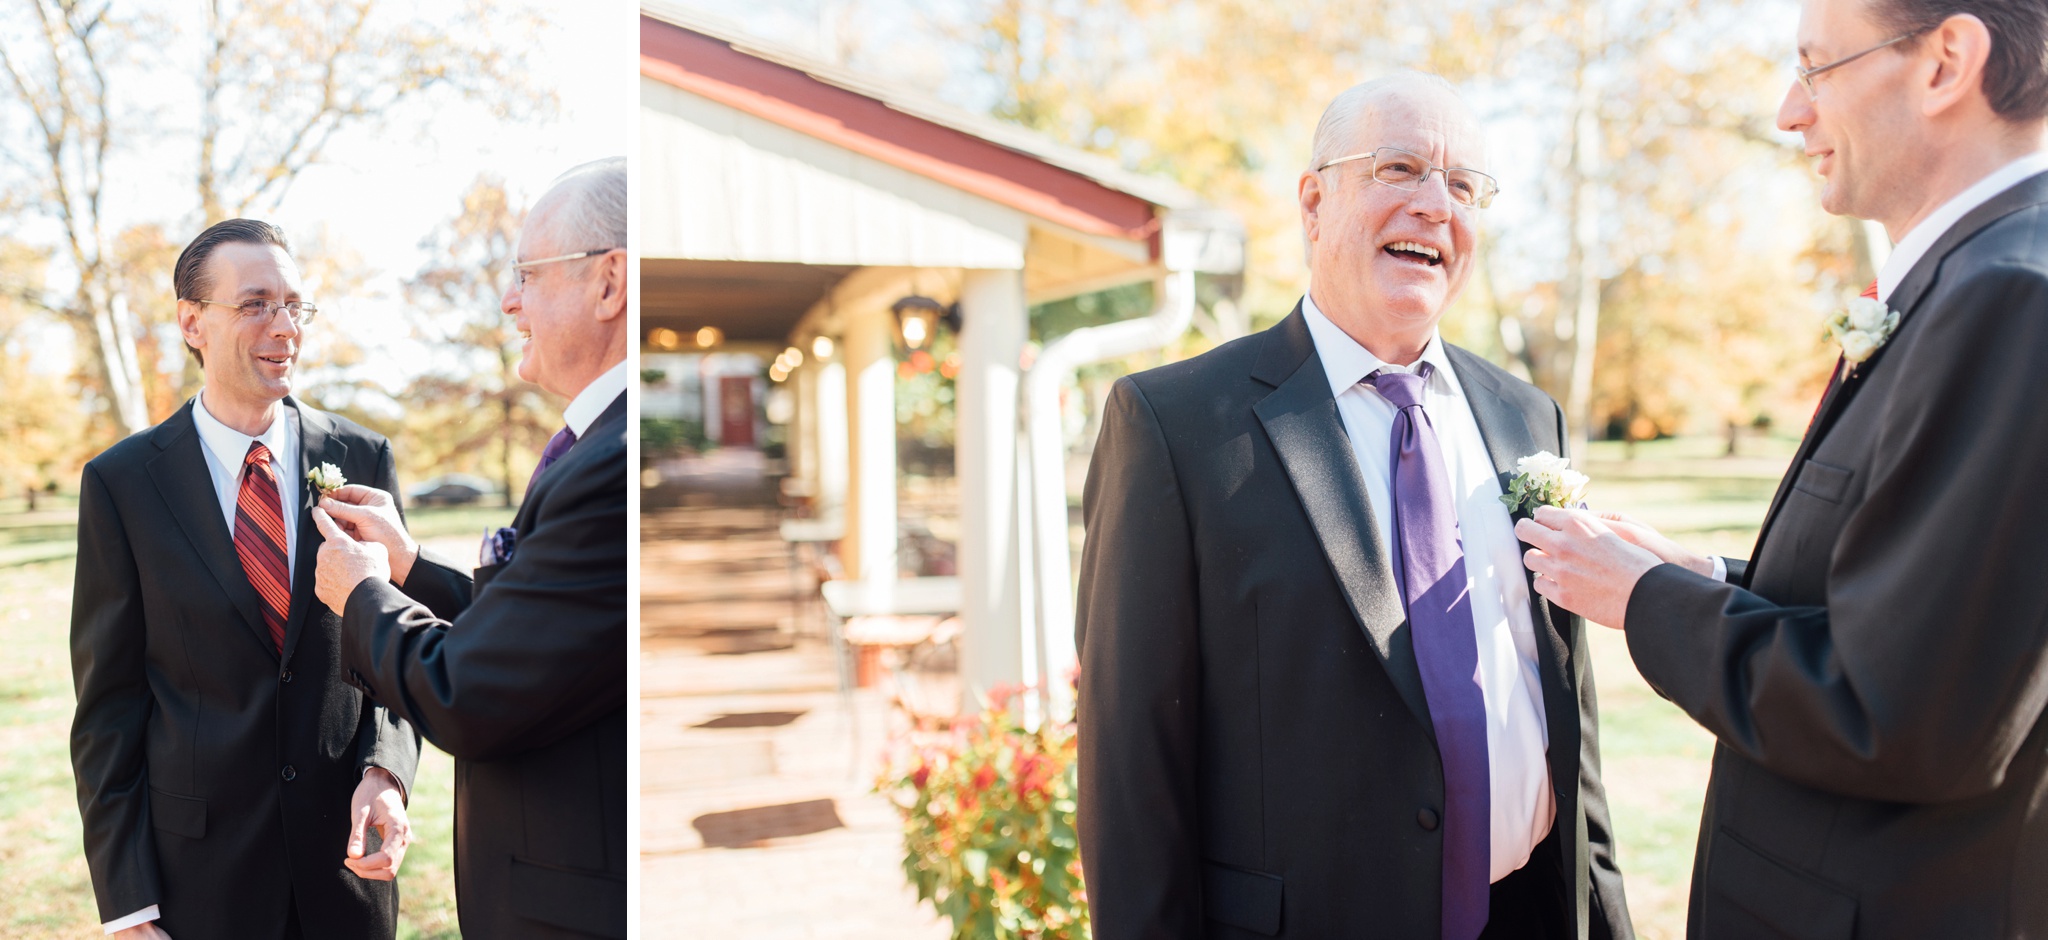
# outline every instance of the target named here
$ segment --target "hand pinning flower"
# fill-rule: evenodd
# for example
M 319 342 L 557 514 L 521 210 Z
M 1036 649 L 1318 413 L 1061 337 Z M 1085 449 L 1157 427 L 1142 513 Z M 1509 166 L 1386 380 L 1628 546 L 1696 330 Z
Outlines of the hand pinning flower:
M 1825 325 L 1829 336 L 1841 346 L 1843 357 L 1852 370 L 1867 360 L 1889 340 L 1899 323 L 1899 314 L 1889 309 L 1883 302 L 1865 297 L 1858 297 L 1851 300 L 1846 308 L 1830 316 Z
M 1510 491 L 1500 499 L 1512 512 L 1531 511 L 1540 506 L 1564 508 L 1580 504 L 1589 481 L 1587 476 L 1570 468 L 1570 460 L 1545 451 L 1521 458 L 1517 462 L 1517 472 L 1510 482 Z
M 319 466 L 308 471 L 306 475 L 307 480 L 324 496 L 330 495 L 333 491 L 347 484 L 346 478 L 335 464 L 323 462 Z

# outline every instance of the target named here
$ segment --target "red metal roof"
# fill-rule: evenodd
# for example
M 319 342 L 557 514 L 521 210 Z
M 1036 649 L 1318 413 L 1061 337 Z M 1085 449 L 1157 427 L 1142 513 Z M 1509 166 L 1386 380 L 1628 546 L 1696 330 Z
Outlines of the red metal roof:
M 811 70 L 759 55 L 734 40 L 641 13 L 641 74 L 735 109 L 1059 225 L 1088 234 L 1149 243 L 1156 257 L 1159 203 L 1110 186 L 1095 178 L 976 134 L 897 108 L 880 98 L 821 79 Z

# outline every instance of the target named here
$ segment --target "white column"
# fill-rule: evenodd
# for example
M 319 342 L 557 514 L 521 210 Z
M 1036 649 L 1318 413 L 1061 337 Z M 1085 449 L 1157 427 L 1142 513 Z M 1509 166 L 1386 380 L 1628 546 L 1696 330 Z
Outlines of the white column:
M 897 577 L 898 520 L 897 516 L 895 376 L 896 368 L 891 314 L 885 310 L 864 311 L 849 318 L 844 344 L 851 431 L 851 478 L 846 553 L 849 574 L 876 583 L 893 582 Z
M 791 476 L 804 482 L 816 496 L 818 483 L 816 440 L 816 429 L 818 424 L 817 369 L 815 363 L 807 361 L 792 372 L 786 384 L 796 404 L 786 431 L 787 450 L 790 463 L 789 470 Z
M 817 464 L 821 515 L 838 515 L 844 512 L 847 504 L 850 457 L 848 434 L 850 419 L 847 403 L 846 369 L 840 361 L 830 361 L 821 366 L 815 379 L 816 433 L 818 447 Z
M 1020 554 L 1022 549 L 1017 498 L 1019 357 L 1029 332 L 1021 272 L 1014 270 L 967 271 L 962 282 L 961 374 L 958 381 L 956 459 L 962 505 L 959 567 L 963 588 L 961 662 L 966 708 L 974 708 L 976 694 L 1000 683 L 1017 683 L 1025 678 L 1021 602 Z

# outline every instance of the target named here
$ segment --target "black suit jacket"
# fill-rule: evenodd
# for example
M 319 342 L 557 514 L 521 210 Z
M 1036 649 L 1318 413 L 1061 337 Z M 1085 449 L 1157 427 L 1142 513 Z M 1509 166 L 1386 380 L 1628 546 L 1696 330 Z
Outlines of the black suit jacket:
M 627 426 L 623 393 L 528 491 L 512 525 L 519 532 L 511 561 L 466 573 L 423 557 L 413 567 L 402 592 L 387 582 L 365 582 L 352 593 L 344 608 L 344 659 L 355 681 L 456 758 L 456 887 L 462 932 L 480 938 L 626 937 Z
M 399 899 L 392 883 L 361 880 L 344 866 L 351 796 L 368 764 L 384 767 L 410 788 L 420 743 L 410 727 L 341 679 L 339 619 L 317 600 L 313 587 L 319 536 L 305 480 L 278 482 L 301 488 L 294 581 L 282 661 L 262 621 L 258 598 L 234 550 L 188 403 L 167 421 L 118 443 L 87 464 L 82 477 L 71 644 L 77 706 L 70 740 L 88 862 L 103 922 L 160 904 L 160 926 L 179 940 L 282 937 L 290 906 L 296 905 L 307 938 L 392 937 Z M 302 468 L 332 462 L 349 478 L 395 491 L 397 482 L 389 444 L 373 431 L 284 399 L 300 416 Z
M 1110 395 L 1084 498 L 1087 530 L 1076 628 L 1080 654 L 1080 835 L 1097 938 L 1437 938 L 1440 933 L 1442 771 L 1403 608 L 1358 467 L 1300 309 L 1276 327 L 1190 360 L 1121 379 Z M 1579 621 L 1539 602 L 1534 610 L 1557 815 L 1552 839 L 1529 863 L 1552 883 L 1568 936 L 1632 937 L 1599 780 L 1594 693 Z M 1550 398 L 1460 348 L 1448 351 L 1504 485 L 1519 457 L 1566 447 L 1562 413 Z
M 1693 938 L 1999 938 L 2048 936 L 2048 604 L 2048 415 L 2041 384 L 2048 375 L 2048 174 L 2024 182 L 1969 214 L 1933 245 L 1889 299 L 1903 318 L 1892 340 L 1828 396 L 1773 503 L 1752 561 L 1726 584 L 1667 565 L 1647 573 L 1631 595 L 1625 622 L 1631 651 L 1645 679 L 1719 738 L 1695 864 L 1689 926 Z

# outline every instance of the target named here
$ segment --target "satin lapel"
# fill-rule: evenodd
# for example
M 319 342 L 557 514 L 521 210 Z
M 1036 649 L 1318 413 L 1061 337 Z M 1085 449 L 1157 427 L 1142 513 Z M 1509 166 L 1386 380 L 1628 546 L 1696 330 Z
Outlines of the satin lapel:
M 1559 627 L 1557 613 L 1534 589 L 1533 574 L 1524 568 L 1520 571 L 1527 587 L 1549 738 L 1548 758 L 1554 791 L 1559 799 L 1560 819 L 1567 818 L 1561 810 L 1576 798 L 1579 730 L 1579 710 L 1574 683 L 1570 682 L 1570 639 Z M 1476 356 L 1460 347 L 1445 346 L 1504 492 L 1509 488 L 1518 461 L 1543 449 L 1537 444 L 1526 413 L 1503 398 L 1495 375 L 1483 366 Z M 1516 511 L 1512 517 L 1519 520 L 1526 514 Z
M 1362 475 L 1336 408 L 1325 373 L 1299 311 L 1270 332 L 1269 353 L 1297 352 L 1306 345 L 1306 355 L 1278 387 L 1254 407 L 1303 505 L 1356 620 L 1403 699 L 1432 736 L 1433 731 L 1407 621 L 1391 569 L 1389 550 L 1383 543 L 1362 480 Z M 1273 356 L 1262 356 L 1258 377 L 1270 383 L 1276 364 Z
M 259 596 L 247 576 L 233 547 L 232 534 L 223 515 L 192 415 L 193 403 L 187 405 L 152 431 L 152 441 L 163 451 L 149 461 L 149 473 L 174 518 L 224 593 L 242 615 L 245 622 L 265 650 L 276 654 L 267 628 L 263 625 Z
M 1885 303 L 1900 314 L 1899 330 L 1903 330 L 1934 286 L 1947 256 L 1983 229 L 2015 211 L 2048 203 L 2048 174 L 2040 174 L 2020 182 L 1965 215 L 1936 241 L 1909 271 Z M 1782 481 L 1761 529 L 1751 558 L 1760 555 L 1764 542 L 1800 468 L 1888 351 L 1888 343 L 1832 386 Z
M 332 433 L 332 425 L 324 414 L 287 398 L 286 403 L 297 410 L 300 420 L 300 479 L 288 483 L 299 487 L 298 531 L 290 612 L 287 620 L 284 647 L 287 661 L 296 649 L 309 613 L 324 606 L 315 592 L 318 551 L 323 539 L 310 514 L 318 493 L 304 477 L 304 472 L 324 462 L 343 467 L 347 452 L 347 444 Z

